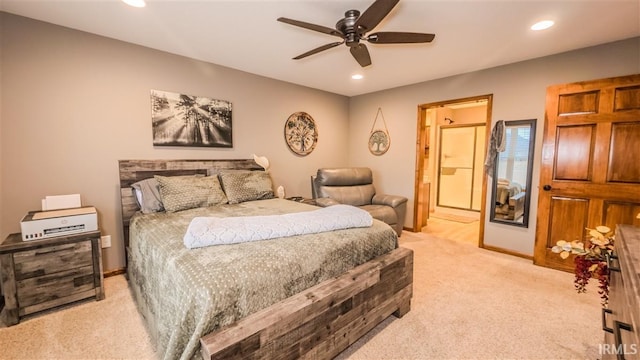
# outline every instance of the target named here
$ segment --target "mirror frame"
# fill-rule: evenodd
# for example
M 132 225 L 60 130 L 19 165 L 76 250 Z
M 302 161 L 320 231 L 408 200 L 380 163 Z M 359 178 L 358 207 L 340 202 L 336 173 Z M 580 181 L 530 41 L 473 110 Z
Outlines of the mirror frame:
M 505 129 L 516 126 L 529 125 L 530 129 L 530 138 L 528 150 L 527 172 L 525 188 L 526 188 L 523 213 L 522 218 L 522 222 L 518 222 L 514 220 L 497 219 L 495 212 L 495 204 L 497 189 L 497 183 L 499 162 L 498 161 L 499 153 L 496 153 L 495 164 L 492 177 L 492 189 L 490 213 L 490 222 L 505 224 L 515 226 L 528 228 L 530 211 L 530 207 L 532 187 L 532 178 L 536 130 L 536 125 L 537 119 L 528 119 L 524 120 L 504 120 Z

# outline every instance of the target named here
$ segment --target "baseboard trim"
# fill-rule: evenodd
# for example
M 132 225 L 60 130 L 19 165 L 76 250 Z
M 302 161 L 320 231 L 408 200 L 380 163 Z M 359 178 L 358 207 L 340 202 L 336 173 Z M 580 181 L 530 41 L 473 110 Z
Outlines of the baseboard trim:
M 126 268 L 122 268 L 118 269 L 109 271 L 103 273 L 104 278 L 110 277 L 118 275 L 125 274 L 126 272 Z
M 490 245 L 482 244 L 480 247 L 484 249 L 502 253 L 527 259 L 533 261 L 533 256 L 525 254 L 524 254 L 514 251 L 501 248 L 492 246 Z

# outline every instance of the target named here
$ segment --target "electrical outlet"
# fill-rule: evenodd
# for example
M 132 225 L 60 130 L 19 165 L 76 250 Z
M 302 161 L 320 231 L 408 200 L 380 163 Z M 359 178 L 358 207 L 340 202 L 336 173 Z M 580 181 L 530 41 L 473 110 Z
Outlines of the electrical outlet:
M 106 236 L 101 236 L 101 246 L 102 248 L 106 248 L 111 247 L 111 236 L 109 235 L 104 235 Z

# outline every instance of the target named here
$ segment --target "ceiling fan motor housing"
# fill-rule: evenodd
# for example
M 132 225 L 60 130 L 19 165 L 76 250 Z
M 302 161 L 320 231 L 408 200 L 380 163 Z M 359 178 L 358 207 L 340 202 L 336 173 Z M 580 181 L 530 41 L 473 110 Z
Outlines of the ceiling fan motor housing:
M 346 45 L 351 47 L 356 46 L 359 42 L 360 36 L 356 30 L 355 24 L 361 13 L 357 10 L 348 10 L 345 14 L 345 18 L 339 20 L 336 24 L 336 29 L 341 32 L 344 36 L 345 41 Z

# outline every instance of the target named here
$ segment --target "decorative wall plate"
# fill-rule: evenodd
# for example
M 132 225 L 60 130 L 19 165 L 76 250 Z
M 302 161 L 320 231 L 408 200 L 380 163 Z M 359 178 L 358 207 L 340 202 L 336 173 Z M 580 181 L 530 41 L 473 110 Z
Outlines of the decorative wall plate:
M 379 107 L 376 114 L 370 133 L 368 144 L 369 151 L 374 155 L 378 156 L 382 155 L 387 152 L 390 146 L 390 137 L 384 116 L 380 107 Z M 379 115 L 381 117 L 384 125 L 384 130 L 380 129 L 374 130 Z
M 369 151 L 374 155 L 378 156 L 382 155 L 387 152 L 390 146 L 390 138 L 387 132 L 380 130 L 376 130 L 371 133 L 368 143 Z
M 289 116 L 285 124 L 284 131 L 285 140 L 289 148 L 296 154 L 302 156 L 306 156 L 314 150 L 318 139 L 318 133 L 316 125 L 312 117 L 305 112 L 296 112 Z

